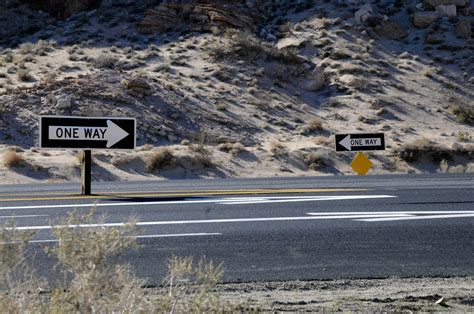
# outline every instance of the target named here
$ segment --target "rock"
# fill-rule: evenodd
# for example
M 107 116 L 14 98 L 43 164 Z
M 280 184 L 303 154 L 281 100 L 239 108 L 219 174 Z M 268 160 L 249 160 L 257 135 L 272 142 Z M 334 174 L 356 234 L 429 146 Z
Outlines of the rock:
M 413 25 L 419 28 L 423 28 L 427 27 L 434 22 L 438 18 L 438 14 L 435 12 L 418 12 L 414 14 L 413 19 Z
M 471 24 L 470 20 L 466 20 L 468 19 L 464 20 L 463 20 L 458 23 L 456 29 L 456 36 L 460 38 L 466 39 L 470 39 L 472 35 L 472 31 Z
M 443 42 L 443 38 L 440 35 L 436 34 L 428 34 L 426 39 L 426 43 L 434 45 L 435 44 L 439 44 Z
M 363 5 L 359 10 L 355 12 L 355 19 L 357 24 L 364 24 L 374 17 L 374 13 L 372 8 L 370 5 L 366 4 L 367 5 Z
M 100 4 L 101 0 L 22 0 L 20 1 L 26 3 L 34 9 L 41 10 L 50 14 L 53 18 L 65 19 L 72 15 L 82 11 L 89 10 L 98 7 Z
M 304 38 L 292 37 L 287 37 L 278 41 L 277 45 L 275 46 L 279 49 L 281 49 L 289 47 L 298 47 L 302 45 L 302 44 L 306 42 L 306 39 Z
M 398 23 L 393 21 L 384 21 L 377 30 L 377 34 L 388 39 L 395 40 L 400 40 L 408 36 L 408 33 L 405 28 Z
M 344 84 L 346 87 L 363 88 L 365 87 L 367 83 L 365 79 L 349 74 L 345 74 L 339 78 L 340 83 Z
M 164 32 L 177 27 L 185 28 L 195 31 L 209 31 L 212 26 L 223 28 L 235 28 L 251 32 L 255 32 L 259 23 L 262 19 L 261 10 L 249 7 L 243 4 L 239 1 L 224 0 L 220 1 L 204 1 L 190 0 L 183 3 L 176 1 L 165 2 L 156 7 L 155 9 L 146 11 L 144 19 L 138 24 L 138 29 L 144 33 Z
M 272 34 L 268 34 L 266 37 L 266 40 L 272 42 L 273 42 L 277 40 L 277 37 L 276 36 Z
M 456 17 L 457 15 L 457 10 L 455 5 L 440 5 L 436 6 L 436 13 L 441 17 Z
M 326 78 L 323 70 L 321 69 L 317 68 L 311 72 L 308 77 L 308 80 L 305 85 L 305 89 L 309 91 L 316 91 L 322 88 L 326 83 Z
M 72 106 L 72 97 L 68 95 L 68 96 L 58 98 L 57 101 L 57 103 L 55 107 L 57 109 L 70 109 Z
M 429 8 L 433 9 L 440 5 L 450 5 L 461 6 L 465 6 L 467 5 L 469 0 L 423 0 L 423 2 L 424 6 Z

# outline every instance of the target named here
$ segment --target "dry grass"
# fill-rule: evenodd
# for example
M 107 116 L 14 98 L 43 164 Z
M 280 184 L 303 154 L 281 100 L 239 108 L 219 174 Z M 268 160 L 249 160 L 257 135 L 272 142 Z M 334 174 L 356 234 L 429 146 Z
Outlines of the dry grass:
M 313 152 L 304 156 L 303 161 L 304 159 L 304 163 L 308 166 L 308 169 L 315 171 L 325 166 L 326 165 L 323 154 L 314 152 Z
M 462 123 L 469 125 L 474 125 L 474 105 L 464 104 L 454 104 L 450 107 L 457 120 Z
M 152 172 L 159 170 L 172 168 L 176 166 L 176 158 L 172 150 L 168 148 L 162 148 L 149 152 L 145 157 L 145 167 L 147 171 Z
M 212 158 L 212 152 L 205 148 L 203 144 L 198 144 L 196 145 L 192 145 L 188 146 L 193 152 L 193 159 L 194 163 L 203 168 L 208 168 L 212 166 L 213 165 Z
M 18 154 L 17 152 L 11 150 L 7 150 L 3 155 L 3 162 L 5 166 L 9 167 L 13 167 L 17 166 L 23 161 L 23 157 Z
M 288 155 L 288 149 L 280 142 L 279 142 L 273 141 L 275 142 L 270 142 L 269 146 L 269 150 L 273 157 L 283 157 Z
M 229 153 L 233 156 L 236 156 L 241 153 L 245 151 L 246 151 L 245 146 L 239 142 L 235 143 L 228 142 L 226 143 L 219 144 L 217 148 L 221 151 L 223 151 Z
M 93 63 L 97 68 L 101 68 L 112 69 L 115 67 L 119 60 L 114 56 L 110 54 L 101 54 L 95 59 Z
M 26 252 L 33 233 L 18 230 L 12 221 L 0 227 L 0 308 L 2 313 L 172 313 L 195 313 L 245 311 L 253 310 L 221 301 L 220 297 L 215 291 L 215 285 L 220 281 L 223 271 L 222 265 L 216 266 L 209 262 L 200 261 L 196 266 L 190 258 L 173 257 L 169 261 L 169 272 L 161 287 L 156 289 L 145 289 L 147 281 L 136 276 L 129 266 L 116 263 L 125 251 L 138 248 L 135 236 L 135 223 L 132 218 L 123 228 L 103 227 L 76 227 L 85 224 L 102 224 L 105 218 L 100 218 L 98 223 L 95 211 L 91 211 L 83 215 L 76 211 L 53 227 L 53 234 L 57 240 L 56 244 L 45 248 L 46 253 L 58 261 L 57 273 L 59 278 L 69 279 L 51 284 L 36 274 L 31 258 L 27 258 Z
M 31 75 L 30 71 L 26 70 L 18 70 L 17 75 L 18 80 L 22 82 L 29 82 L 33 80 L 33 76 Z
M 224 35 L 230 40 L 226 43 L 219 43 L 213 46 L 210 50 L 210 56 L 216 60 L 224 61 L 243 60 L 250 62 L 260 58 L 276 61 L 286 64 L 301 64 L 305 62 L 298 55 L 297 50 L 292 48 L 284 49 L 279 49 L 263 44 L 260 39 L 253 34 L 243 32 L 233 29 L 228 29 Z
M 425 157 L 429 157 L 433 162 L 438 163 L 444 160 L 452 160 L 452 151 L 444 147 L 442 147 L 426 138 L 421 138 L 408 143 L 399 148 L 396 152 L 399 158 L 407 162 L 415 162 Z
M 21 44 L 19 47 L 18 52 L 23 55 L 27 55 L 27 54 L 44 56 L 45 55 L 51 50 L 55 43 L 53 42 L 49 42 L 42 40 L 40 40 L 35 43 L 29 43 L 29 42 Z
M 303 133 L 306 134 L 310 134 L 318 131 L 322 131 L 323 129 L 323 123 L 321 118 L 317 117 L 315 118 L 313 118 L 306 123 L 303 127 Z

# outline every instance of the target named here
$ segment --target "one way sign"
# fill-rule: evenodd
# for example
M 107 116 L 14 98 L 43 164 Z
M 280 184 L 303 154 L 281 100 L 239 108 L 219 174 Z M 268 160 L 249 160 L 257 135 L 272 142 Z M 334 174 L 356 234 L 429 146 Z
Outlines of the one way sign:
M 135 119 L 129 118 L 99 118 L 77 117 L 42 116 L 40 119 L 40 147 L 45 148 L 62 148 L 85 149 L 134 149 L 136 145 L 136 123 Z
M 366 151 L 385 150 L 385 139 L 383 133 L 367 133 L 365 134 L 338 134 L 335 136 L 336 144 L 336 151 Z

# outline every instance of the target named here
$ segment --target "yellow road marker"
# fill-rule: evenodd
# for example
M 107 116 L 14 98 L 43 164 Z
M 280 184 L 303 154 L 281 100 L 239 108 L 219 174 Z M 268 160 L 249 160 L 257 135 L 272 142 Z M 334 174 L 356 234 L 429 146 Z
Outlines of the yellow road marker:
M 155 197 L 193 197 L 206 196 L 229 195 L 257 195 L 262 194 L 307 193 L 326 193 L 349 192 L 359 192 L 368 191 L 368 189 L 345 189 L 340 188 L 336 189 L 270 189 L 248 190 L 218 190 L 196 191 L 161 192 L 161 193 L 156 192 L 146 193 L 141 192 L 131 193 L 104 193 L 100 195 L 84 196 L 80 196 L 68 195 L 70 196 L 36 197 L 10 198 L 2 199 L 0 194 L 0 202 L 31 201 L 48 201 L 71 200 L 94 199 L 126 198 Z

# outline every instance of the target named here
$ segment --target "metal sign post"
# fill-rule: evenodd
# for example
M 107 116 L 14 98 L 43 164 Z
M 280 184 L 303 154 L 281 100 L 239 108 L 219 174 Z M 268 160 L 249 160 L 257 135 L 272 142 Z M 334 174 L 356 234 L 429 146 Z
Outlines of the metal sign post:
M 92 160 L 91 155 L 91 150 L 84 150 L 81 155 L 81 195 L 91 195 L 91 164 Z

